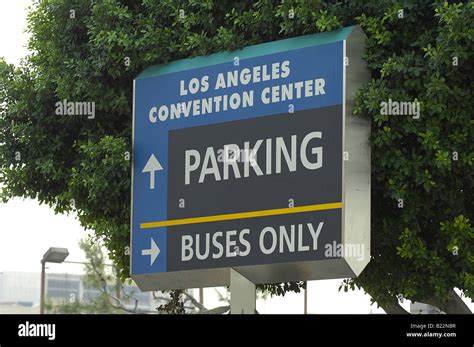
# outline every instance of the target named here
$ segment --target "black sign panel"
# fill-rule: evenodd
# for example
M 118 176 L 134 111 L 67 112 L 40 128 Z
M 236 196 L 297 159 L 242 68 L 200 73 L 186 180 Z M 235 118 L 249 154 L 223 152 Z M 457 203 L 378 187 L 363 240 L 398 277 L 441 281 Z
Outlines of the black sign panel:
M 168 271 L 323 259 L 332 257 L 324 254 L 324 245 L 332 242 L 341 243 L 341 209 L 317 210 L 319 205 L 341 202 L 342 162 L 342 105 L 323 108 L 175 130 L 169 133 L 169 150 L 168 221 L 176 220 L 178 225 L 168 225 L 167 249 L 174 251 L 167 254 Z M 292 213 L 292 208 L 297 209 L 308 206 L 308 212 Z M 227 219 L 230 214 L 253 213 L 251 218 L 246 218 L 246 214 Z M 207 216 L 216 217 L 210 221 L 201 218 Z M 282 213 L 271 213 L 280 208 Z

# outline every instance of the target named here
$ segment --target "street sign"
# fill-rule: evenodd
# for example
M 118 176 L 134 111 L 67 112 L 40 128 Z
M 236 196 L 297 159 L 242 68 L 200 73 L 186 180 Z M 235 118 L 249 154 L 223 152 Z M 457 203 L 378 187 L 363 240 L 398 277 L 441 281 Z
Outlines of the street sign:
M 351 115 L 354 93 L 369 77 L 362 55 L 365 37 L 359 27 L 349 27 L 332 32 L 298 37 L 247 47 L 241 50 L 182 60 L 148 68 L 134 80 L 133 163 L 132 181 L 131 262 L 132 277 L 143 290 L 170 289 L 229 285 L 231 267 L 254 283 L 351 277 L 358 275 L 367 264 L 370 256 L 370 122 Z

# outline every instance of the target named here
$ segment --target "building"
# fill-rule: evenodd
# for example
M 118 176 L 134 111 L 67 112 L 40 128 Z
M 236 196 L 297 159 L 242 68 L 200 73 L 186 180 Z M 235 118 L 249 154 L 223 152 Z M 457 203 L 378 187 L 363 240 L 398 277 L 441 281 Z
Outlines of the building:
M 0 303 L 12 302 L 17 303 L 21 303 L 33 305 L 38 305 L 40 297 L 40 273 L 20 272 L 7 272 L 0 272 Z
M 433 306 L 426 304 L 418 302 L 414 302 L 410 303 L 410 313 L 413 314 L 441 314 L 445 312 L 443 312 L 437 308 Z
M 39 313 L 41 276 L 40 273 L 3 271 L 5 272 L 0 272 L 0 313 Z M 68 302 L 72 303 L 78 300 L 85 303 L 90 302 L 95 299 L 100 295 L 100 291 L 84 283 L 84 276 L 75 274 L 69 274 L 47 273 L 46 278 L 45 287 L 46 297 L 50 299 L 53 303 Z M 142 312 L 154 312 L 159 305 L 163 303 L 158 300 L 154 300 L 152 292 L 141 292 L 137 286 L 133 285 L 124 285 L 122 293 L 117 293 L 124 303 L 126 308 L 133 310 L 137 299 L 137 311 Z M 114 294 L 115 287 L 113 284 L 108 284 L 108 291 Z M 127 302 L 126 297 L 129 296 L 133 298 Z

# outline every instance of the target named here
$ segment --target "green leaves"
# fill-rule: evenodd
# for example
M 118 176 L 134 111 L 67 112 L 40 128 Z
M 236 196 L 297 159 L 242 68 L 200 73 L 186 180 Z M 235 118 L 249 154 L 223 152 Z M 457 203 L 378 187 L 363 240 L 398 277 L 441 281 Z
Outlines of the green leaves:
M 358 22 L 367 34 L 369 34 L 372 39 L 379 45 L 385 45 L 390 42 L 391 38 L 391 32 L 387 30 L 383 23 L 385 22 L 384 18 L 369 17 L 363 14 L 356 18 Z
M 398 255 L 402 258 L 415 258 L 422 259 L 428 257 L 426 247 L 422 239 L 418 238 L 415 233 L 407 228 L 406 227 L 401 234 L 399 238 L 401 242 L 401 246 L 397 247 L 397 251 Z
M 257 288 L 262 291 L 268 293 L 272 296 L 284 296 L 287 292 L 291 292 L 300 293 L 301 291 L 302 290 L 306 288 L 306 282 L 305 282 L 299 281 L 301 282 L 288 282 L 277 284 L 270 284 L 258 285 Z
M 321 10 L 320 9 L 318 18 L 319 17 L 316 21 L 316 26 L 321 32 L 334 30 L 342 27 L 341 23 L 335 15 L 328 14 L 328 10 Z
M 463 215 L 459 215 L 455 217 L 453 221 L 446 221 L 440 223 L 440 231 L 443 236 L 447 238 L 448 243 L 446 247 L 449 252 L 455 252 L 462 256 L 469 257 L 473 255 L 474 248 L 472 243 L 474 239 L 474 228 L 471 224 L 469 219 L 468 219 Z M 474 266 L 474 264 L 470 265 Z

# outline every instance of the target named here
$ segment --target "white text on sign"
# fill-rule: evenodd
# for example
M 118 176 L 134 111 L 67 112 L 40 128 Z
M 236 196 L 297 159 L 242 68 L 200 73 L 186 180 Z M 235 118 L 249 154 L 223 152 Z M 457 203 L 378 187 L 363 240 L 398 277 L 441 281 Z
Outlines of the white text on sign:
M 311 147 L 311 153 L 312 157 L 308 158 L 307 150 L 311 140 L 322 138 L 322 132 L 314 131 L 305 135 L 298 147 L 298 140 L 297 135 L 291 135 L 290 140 L 290 145 L 288 146 L 283 137 L 270 138 L 264 139 L 258 139 L 251 148 L 249 140 L 243 143 L 243 149 L 236 144 L 225 144 L 223 150 L 220 148 L 208 147 L 203 155 L 196 149 L 185 150 L 185 186 L 194 183 L 203 183 L 208 175 L 216 181 L 227 180 L 231 178 L 231 171 L 234 179 L 249 177 L 252 169 L 256 176 L 270 175 L 274 173 L 278 174 L 282 172 L 284 162 L 289 172 L 296 172 L 297 168 L 298 159 L 305 169 L 314 170 L 321 168 L 323 165 L 323 147 Z M 260 163 L 258 160 L 258 150 L 265 151 L 265 162 Z M 219 160 L 222 153 L 224 154 L 224 160 Z M 247 158 L 240 158 L 242 152 Z M 194 172 L 199 172 L 199 175 L 193 175 Z
M 214 233 L 197 234 L 193 235 L 183 235 L 181 238 L 181 261 L 189 261 L 195 258 L 198 260 L 229 258 L 238 256 L 243 257 L 249 255 L 251 251 L 251 244 L 247 238 L 251 232 L 250 228 L 241 230 L 231 230 L 223 232 L 219 231 Z M 292 225 L 288 228 L 283 225 L 278 227 L 266 226 L 259 232 L 258 243 L 258 247 L 261 253 L 265 255 L 270 255 L 274 253 L 315 251 L 318 250 L 318 239 L 323 228 L 325 222 L 319 222 L 316 227 L 311 223 Z

